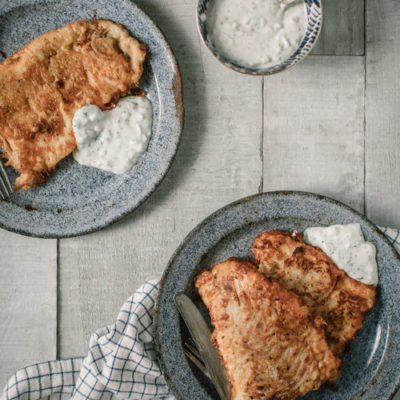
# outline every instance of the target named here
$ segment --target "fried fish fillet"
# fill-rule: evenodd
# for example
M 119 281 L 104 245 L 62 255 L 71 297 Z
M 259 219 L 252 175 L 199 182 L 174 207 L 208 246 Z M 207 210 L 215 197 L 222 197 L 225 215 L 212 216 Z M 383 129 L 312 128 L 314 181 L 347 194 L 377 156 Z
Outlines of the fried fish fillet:
M 302 235 L 294 233 L 273 230 L 259 235 L 255 240 L 252 246 L 252 251 L 259 265 L 259 270 L 268 277 L 274 278 L 287 289 L 296 293 L 302 298 L 313 314 L 321 316 L 327 323 L 326 330 L 328 343 L 335 355 L 340 357 L 349 343 L 354 340 L 356 333 L 362 326 L 365 314 L 369 310 L 374 306 L 376 298 L 376 288 L 358 281 L 351 278 L 342 270 L 320 249 L 304 243 Z
M 222 358 L 231 386 L 231 400 L 290 400 L 304 395 L 309 391 L 318 389 L 323 382 L 330 380 L 338 374 L 341 362 L 330 350 L 325 339 L 324 322 L 319 316 L 311 318 L 308 309 L 297 295 L 288 291 L 275 280 L 270 280 L 260 273 L 252 262 L 231 258 L 224 262 L 217 264 L 210 270 L 203 271 L 196 279 L 195 284 L 203 301 L 209 310 L 214 329 L 212 339 Z
M 0 64 L 0 146 L 4 151 L 4 157 L 8 159 L 8 163 L 21 173 L 15 184 L 15 190 L 24 189 L 41 184 L 59 161 L 71 153 L 76 147 L 72 124 L 74 113 L 81 107 L 88 104 L 94 104 L 105 110 L 113 107 L 120 98 L 137 86 L 143 71 L 143 64 L 146 54 L 146 47 L 129 35 L 128 31 L 119 24 L 106 20 L 97 20 L 87 21 L 81 20 L 49 32 L 35 39 L 23 48 Z

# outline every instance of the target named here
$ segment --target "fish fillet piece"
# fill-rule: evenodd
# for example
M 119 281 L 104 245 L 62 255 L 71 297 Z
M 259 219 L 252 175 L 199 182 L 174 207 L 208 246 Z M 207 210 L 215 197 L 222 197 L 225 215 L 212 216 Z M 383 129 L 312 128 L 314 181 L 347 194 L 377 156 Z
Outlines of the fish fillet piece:
M 0 147 L 4 149 L 4 157 L 8 159 L 8 163 L 21 173 L 15 184 L 15 190 L 25 189 L 42 183 L 59 161 L 71 153 L 76 147 L 72 124 L 74 113 L 81 107 L 88 104 L 94 104 L 105 110 L 113 107 L 121 96 L 126 95 L 132 88 L 136 88 L 143 71 L 143 64 L 146 54 L 146 46 L 140 43 L 134 38 L 119 24 L 106 20 L 81 20 L 49 32 L 35 39 L 16 53 L 0 63 Z
M 273 230 L 258 235 L 252 246 L 252 251 L 259 266 L 259 270 L 268 277 L 275 279 L 287 289 L 292 291 L 299 295 L 314 315 L 320 315 L 327 323 L 326 330 L 328 343 L 333 352 L 340 357 L 350 342 L 354 340 L 356 333 L 362 326 L 366 312 L 374 307 L 376 296 L 376 288 L 353 279 L 340 269 L 336 265 L 321 249 L 309 245 L 304 242 L 301 234 Z
M 222 358 L 231 386 L 231 400 L 243 400 L 294 399 L 320 387 L 322 383 L 337 375 L 342 362 L 332 354 L 325 339 L 324 322 L 319 316 L 312 318 L 308 309 L 297 295 L 288 291 L 276 281 L 265 277 L 252 262 L 231 258 L 213 266 L 212 270 L 203 271 L 196 279 L 195 284 L 203 301 L 209 310 L 214 329 L 212 339 Z

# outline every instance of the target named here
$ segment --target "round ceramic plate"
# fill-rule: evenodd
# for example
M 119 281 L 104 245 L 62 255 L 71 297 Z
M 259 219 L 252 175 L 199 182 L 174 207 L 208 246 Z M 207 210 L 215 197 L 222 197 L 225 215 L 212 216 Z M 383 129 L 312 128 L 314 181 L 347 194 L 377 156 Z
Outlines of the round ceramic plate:
M 214 264 L 232 256 L 243 257 L 251 257 L 250 247 L 255 237 L 261 232 L 274 229 L 301 232 L 308 227 L 357 222 L 361 224 L 366 240 L 370 241 L 377 247 L 377 260 L 379 267 L 379 282 L 376 306 L 367 314 L 363 327 L 358 333 L 343 361 L 344 369 L 341 377 L 337 382 L 337 391 L 332 391 L 324 386 L 318 391 L 309 393 L 304 399 L 332 400 L 343 399 L 385 400 L 392 398 L 398 387 L 400 375 L 400 364 L 398 360 L 400 349 L 400 258 L 394 249 L 378 228 L 358 213 L 344 205 L 328 198 L 312 194 L 297 192 L 272 192 L 246 198 L 225 207 L 210 216 L 192 231 L 174 254 L 162 278 L 157 305 L 155 321 L 157 346 L 162 370 L 169 385 L 178 400 L 195 400 L 218 399 L 217 394 L 209 380 L 187 360 L 182 350 L 182 343 L 188 339 L 189 335 L 180 318 L 174 303 L 174 295 L 180 292 L 184 292 L 193 299 L 208 321 L 208 313 L 195 290 L 193 284 L 195 277 L 204 269 L 210 269 Z
M 22 0 L 0 1 L 0 59 L 12 54 L 33 39 L 52 29 L 58 28 L 79 19 L 109 19 L 122 24 L 137 39 L 148 46 L 148 55 L 139 87 L 145 91 L 153 106 L 153 129 L 148 148 L 134 167 L 125 174 L 117 175 L 93 168 L 80 165 L 70 156 L 60 162 L 46 182 L 35 189 L 23 190 L 12 195 L 9 201 L 0 201 L 0 226 L 15 232 L 42 237 L 63 237 L 77 235 L 97 230 L 119 219 L 139 206 L 154 190 L 165 175 L 175 155 L 179 141 L 183 122 L 183 111 L 180 75 L 175 59 L 169 46 L 162 34 L 148 16 L 129 0 L 48 0 L 44 1 Z M 7 169 L 13 181 L 17 174 L 12 168 Z

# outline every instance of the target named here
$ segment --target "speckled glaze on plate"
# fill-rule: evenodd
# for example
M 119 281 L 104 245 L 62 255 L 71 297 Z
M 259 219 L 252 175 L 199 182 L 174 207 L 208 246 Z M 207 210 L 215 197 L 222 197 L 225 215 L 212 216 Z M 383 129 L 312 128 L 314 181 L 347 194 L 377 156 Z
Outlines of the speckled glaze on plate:
M 50 30 L 61 27 L 76 20 L 98 18 L 109 19 L 122 24 L 138 40 L 148 45 L 148 55 L 140 84 L 140 88 L 145 90 L 153 106 L 153 129 L 148 148 L 139 161 L 129 172 L 119 175 L 80 165 L 70 156 L 60 162 L 55 171 L 44 184 L 34 189 L 20 191 L 12 195 L 9 201 L 0 201 L 0 226 L 14 232 L 41 237 L 62 237 L 73 236 L 97 230 L 118 220 L 141 204 L 154 190 L 164 177 L 175 155 L 179 141 L 183 123 L 183 110 L 180 75 L 177 64 L 170 48 L 164 37 L 148 16 L 129 0 L 110 1 L 106 0 L 48 0 L 44 1 L 24 0 L 9 0 L 0 2 L 0 60 L 12 54 L 33 39 Z M 9 175 L 14 179 L 16 174 L 12 168 L 8 168 Z
M 207 32 L 206 21 L 206 14 L 207 6 L 210 0 L 199 0 L 197 10 L 197 24 L 200 36 L 205 45 L 211 52 L 221 63 L 235 71 L 251 75 L 270 75 L 278 73 L 288 69 L 292 67 L 304 59 L 310 52 L 317 42 L 321 30 L 323 17 L 322 4 L 320 0 L 305 0 L 307 11 L 307 29 L 303 39 L 296 51 L 285 60 L 278 64 L 267 68 L 256 68 L 246 67 L 236 64 L 218 52 Z
M 180 292 L 185 292 L 193 299 L 209 322 L 208 314 L 193 286 L 194 279 L 201 270 L 210 268 L 217 262 L 222 261 L 231 256 L 244 257 L 251 257 L 250 248 L 253 240 L 261 232 L 273 229 L 304 231 L 307 227 L 360 222 L 366 240 L 373 242 L 377 249 L 377 260 L 379 268 L 379 280 L 377 302 L 373 310 L 368 313 L 363 326 L 352 345 L 349 352 L 345 354 L 343 363 L 344 367 L 342 376 L 337 382 L 337 391 L 333 392 L 324 386 L 318 391 L 309 393 L 302 398 L 309 400 L 348 400 L 352 399 L 377 400 L 391 399 L 398 388 L 400 377 L 400 364 L 398 360 L 400 352 L 400 258 L 389 242 L 375 225 L 354 210 L 334 200 L 313 194 L 300 192 L 270 192 L 248 197 L 222 208 L 200 223 L 186 238 L 173 256 L 162 278 L 156 309 L 155 325 L 156 329 L 156 340 L 161 368 L 170 387 L 178 400 L 198 400 L 219 399 L 212 385 L 186 358 L 182 350 L 182 342 L 188 338 L 188 333 L 180 318 L 174 303 L 174 295 Z

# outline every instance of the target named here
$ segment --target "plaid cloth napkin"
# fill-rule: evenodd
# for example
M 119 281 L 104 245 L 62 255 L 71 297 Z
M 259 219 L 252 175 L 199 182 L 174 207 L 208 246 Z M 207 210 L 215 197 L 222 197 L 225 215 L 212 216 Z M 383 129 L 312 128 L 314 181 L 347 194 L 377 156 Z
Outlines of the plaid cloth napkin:
M 89 345 L 89 352 L 86 358 L 78 358 L 45 362 L 27 367 L 20 370 L 10 378 L 4 390 L 0 400 L 17 399 L 28 399 L 32 400 L 45 398 L 54 399 L 71 399 L 75 400 L 88 399 L 98 400 L 118 398 L 141 400 L 175 400 L 164 380 L 161 372 L 157 363 L 153 339 L 153 309 L 157 295 L 158 287 L 158 281 L 148 281 L 134 295 L 129 298 L 123 306 L 114 324 L 109 327 L 100 329 L 91 337 Z M 384 233 L 400 254 L 400 230 L 381 228 Z
M 157 363 L 153 337 L 153 311 L 158 289 L 158 281 L 149 281 L 139 288 L 124 304 L 114 324 L 106 328 L 102 328 L 92 335 L 89 344 L 89 351 L 86 358 L 79 358 L 51 361 L 33 365 L 20 370 L 13 376 L 9 380 L 0 399 L 28 399 L 32 400 L 45 398 L 54 399 L 97 399 L 101 400 L 117 398 L 145 400 L 155 399 L 164 400 L 174 400 L 167 386 Z

